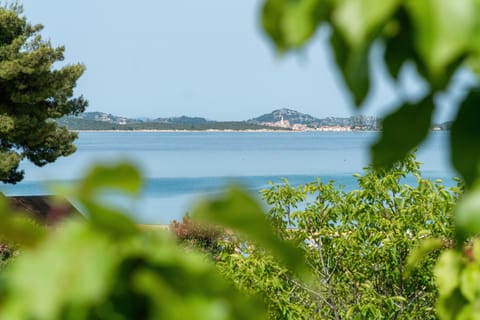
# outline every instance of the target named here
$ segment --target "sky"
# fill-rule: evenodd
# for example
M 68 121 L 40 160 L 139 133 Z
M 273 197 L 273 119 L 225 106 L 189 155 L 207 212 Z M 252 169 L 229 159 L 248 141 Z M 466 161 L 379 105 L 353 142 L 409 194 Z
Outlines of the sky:
M 410 97 L 420 96 L 425 85 L 416 78 L 412 67 L 403 69 L 401 83 L 395 86 L 380 63 L 381 47 L 376 47 L 372 54 L 373 90 L 361 111 L 356 111 L 336 69 L 328 44 L 328 29 L 321 29 L 303 51 L 282 57 L 278 56 L 269 40 L 262 31 L 259 22 L 261 0 L 200 0 L 142 0 L 138 1 L 112 0 L 67 1 L 63 0 L 23 0 L 24 14 L 30 22 L 44 24 L 42 36 L 56 46 L 66 46 L 65 64 L 82 63 L 88 68 L 77 84 L 76 95 L 83 94 L 89 101 L 88 111 L 99 111 L 127 117 L 149 117 L 198 116 L 214 120 L 246 120 L 282 108 L 289 108 L 321 118 L 331 116 L 343 117 L 358 114 L 383 116 L 399 102 L 399 92 Z M 468 72 L 461 72 L 455 85 L 441 101 L 435 118 L 437 122 L 451 119 L 453 107 L 471 79 Z

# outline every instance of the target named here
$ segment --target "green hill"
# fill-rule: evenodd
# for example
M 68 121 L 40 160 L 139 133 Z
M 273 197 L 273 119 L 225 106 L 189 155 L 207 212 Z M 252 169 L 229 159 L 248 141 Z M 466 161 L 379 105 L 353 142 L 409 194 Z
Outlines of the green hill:
M 134 122 L 127 122 L 122 124 L 108 121 L 89 120 L 84 118 L 74 117 L 65 117 L 57 120 L 58 124 L 65 126 L 71 130 L 122 130 L 126 131 L 141 130 L 197 130 L 201 131 L 210 130 L 278 130 L 278 128 L 274 128 L 262 125 L 240 121 L 216 122 L 218 121 L 205 121 L 195 122 L 181 121 L 177 123 L 173 122 L 160 122 L 154 121 L 144 122 L 140 121 Z

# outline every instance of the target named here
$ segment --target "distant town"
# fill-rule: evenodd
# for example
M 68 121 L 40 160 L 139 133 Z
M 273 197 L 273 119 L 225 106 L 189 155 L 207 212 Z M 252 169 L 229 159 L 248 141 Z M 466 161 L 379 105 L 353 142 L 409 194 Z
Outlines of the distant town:
M 71 130 L 92 130 L 139 131 L 143 130 L 162 131 L 257 131 L 332 131 L 336 132 L 345 131 L 381 131 L 381 118 L 373 116 L 366 116 L 360 115 L 349 117 L 329 117 L 321 119 L 290 109 L 284 108 L 244 121 L 220 121 L 208 120 L 204 118 L 184 116 L 178 117 L 148 119 L 144 118 L 133 119 L 100 112 L 86 112 L 76 116 L 63 117 L 57 120 L 60 125 L 64 125 Z M 450 129 L 450 123 L 446 122 L 438 125 L 433 125 L 431 129 L 437 131 Z

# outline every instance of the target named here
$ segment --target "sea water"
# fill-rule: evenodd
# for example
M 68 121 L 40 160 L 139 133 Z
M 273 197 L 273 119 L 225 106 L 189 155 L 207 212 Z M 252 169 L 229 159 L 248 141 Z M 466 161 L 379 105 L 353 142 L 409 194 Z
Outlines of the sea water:
M 15 185 L 4 185 L 0 190 L 9 195 L 29 195 L 50 193 L 48 186 L 54 183 L 74 183 L 95 163 L 112 163 L 120 161 L 128 161 L 135 164 L 144 176 L 145 184 L 141 198 L 125 205 L 138 221 L 144 223 L 168 223 L 172 220 L 181 218 L 198 198 L 217 193 L 226 185 L 233 182 L 242 184 L 254 193 L 268 186 L 269 182 L 280 183 L 282 178 L 287 178 L 292 185 L 310 182 L 319 178 L 323 181 L 333 180 L 349 189 L 356 188 L 356 181 L 352 174 L 361 172 L 369 161 L 369 145 L 378 138 L 378 133 L 374 132 L 81 132 L 76 142 L 77 152 L 39 169 L 27 161 L 21 164 L 25 172 L 25 180 Z M 418 160 L 423 162 L 422 171 L 423 175 L 432 179 L 443 179 L 447 185 L 453 184 L 452 179 L 455 175 L 448 162 L 448 141 L 446 132 L 433 132 L 418 152 Z

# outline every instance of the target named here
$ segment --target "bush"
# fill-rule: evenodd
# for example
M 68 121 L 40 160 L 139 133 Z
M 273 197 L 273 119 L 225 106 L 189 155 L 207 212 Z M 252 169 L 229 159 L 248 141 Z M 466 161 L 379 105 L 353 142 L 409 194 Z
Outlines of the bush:
M 282 185 L 272 185 L 270 189 L 264 190 L 263 195 L 270 208 L 268 215 L 280 238 L 295 241 L 306 257 L 313 278 L 304 282 L 293 272 L 285 268 L 266 251 L 256 246 L 243 246 L 239 248 L 243 253 L 226 256 L 220 264 L 223 273 L 240 288 L 251 294 L 263 296 L 269 308 L 272 319 L 316 318 L 321 319 L 386 319 L 411 318 L 436 319 L 434 310 L 437 292 L 434 282 L 433 268 L 441 246 L 451 246 L 454 232 L 452 215 L 453 207 L 462 191 L 461 187 L 445 188 L 440 181 L 433 182 L 422 178 L 418 164 L 412 156 L 388 170 L 374 170 L 369 167 L 364 175 L 356 175 L 359 189 L 347 192 L 332 182 L 324 183 L 320 181 L 296 187 L 289 185 L 287 181 Z M 410 256 L 424 246 L 430 246 L 431 254 L 415 261 L 415 269 L 408 261 Z M 411 186 L 402 182 L 407 175 L 415 179 L 415 185 Z
M 183 217 L 181 222 L 177 222 L 176 220 L 172 221 L 169 227 L 179 241 L 181 243 L 185 243 L 197 248 L 204 250 L 215 256 L 223 250 L 223 241 L 225 237 L 225 230 L 219 227 L 209 224 L 201 223 L 194 221 L 187 215 Z

